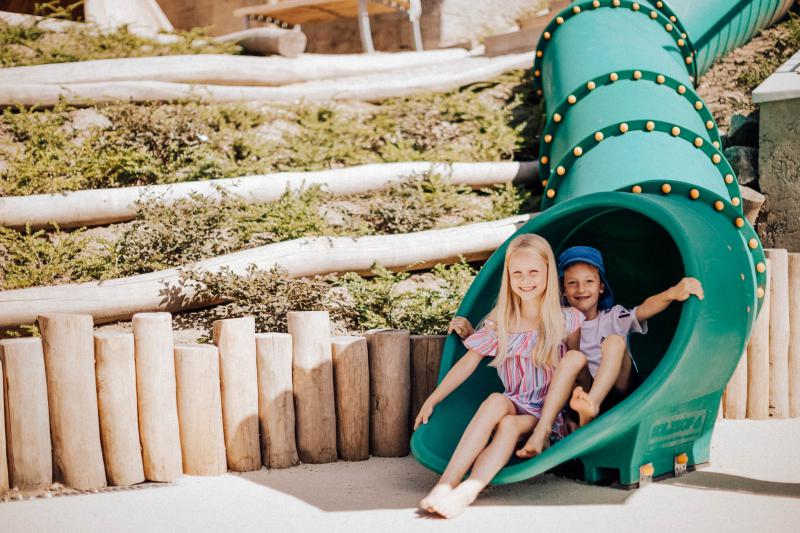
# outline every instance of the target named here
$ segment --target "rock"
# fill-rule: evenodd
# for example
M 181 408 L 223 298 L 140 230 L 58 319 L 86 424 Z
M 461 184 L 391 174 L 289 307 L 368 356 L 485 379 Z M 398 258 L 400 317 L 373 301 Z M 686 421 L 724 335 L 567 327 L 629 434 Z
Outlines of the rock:
M 747 185 L 758 181 L 758 152 L 756 148 L 745 146 L 732 146 L 723 150 L 723 154 L 730 163 L 738 178 L 740 185 Z
M 761 208 L 765 202 L 765 196 L 751 188 L 741 185 L 740 190 L 743 202 L 743 210 L 745 217 L 751 224 L 755 225 L 757 219 Z
M 727 135 L 727 140 L 728 146 L 743 146 L 758 147 L 759 123 L 758 114 L 755 112 L 747 116 L 739 114 L 735 114 L 731 117 L 730 126 Z
M 92 108 L 84 108 L 72 112 L 71 117 L 71 126 L 74 131 L 82 131 L 94 128 L 105 129 L 112 126 L 112 122 L 104 115 Z

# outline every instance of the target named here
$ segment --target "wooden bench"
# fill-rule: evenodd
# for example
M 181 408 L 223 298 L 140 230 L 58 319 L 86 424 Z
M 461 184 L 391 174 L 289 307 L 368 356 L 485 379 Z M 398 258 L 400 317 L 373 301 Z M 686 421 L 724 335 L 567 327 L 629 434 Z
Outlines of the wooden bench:
M 421 12 L 420 0 L 272 0 L 268 3 L 259 6 L 245 7 L 234 10 L 234 16 L 243 16 L 246 29 L 250 26 L 250 22 L 255 19 L 285 25 L 299 25 L 310 22 L 328 21 L 340 18 L 357 18 L 362 45 L 364 52 L 374 52 L 369 19 L 369 15 L 402 11 L 407 13 L 413 29 L 414 48 L 419 51 L 423 49 L 419 20 Z

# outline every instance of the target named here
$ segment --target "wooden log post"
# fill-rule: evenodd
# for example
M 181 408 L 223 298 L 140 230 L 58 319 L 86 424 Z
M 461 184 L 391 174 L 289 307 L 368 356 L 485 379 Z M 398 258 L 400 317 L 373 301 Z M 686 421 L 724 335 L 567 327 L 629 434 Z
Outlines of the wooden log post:
M 380 457 L 399 457 L 408 455 L 410 451 L 409 416 L 410 412 L 411 392 L 410 336 L 408 330 L 375 330 L 367 332 L 369 356 L 370 388 L 370 446 L 372 455 Z
M 411 335 L 410 339 L 411 361 L 411 405 L 409 427 L 413 430 L 414 421 L 424 402 L 436 388 L 440 366 L 441 357 L 446 337 L 445 335 Z
M 724 401 L 724 417 L 730 419 L 742 419 L 746 417 L 747 397 L 747 350 L 745 349 L 729 382 L 725 390 Z
M 0 361 L 3 365 L 4 374 L 5 426 L 9 480 L 10 486 L 23 490 L 46 487 L 52 484 L 52 454 L 45 366 L 41 338 L 22 338 L 0 340 Z
M 766 254 L 770 261 L 771 267 L 769 271 L 770 281 L 770 339 L 769 343 L 770 353 L 770 390 L 769 394 L 770 416 L 777 418 L 787 418 L 789 413 L 788 366 L 789 338 L 788 254 L 785 249 L 767 249 Z
M 139 423 L 145 478 L 150 481 L 169 482 L 176 480 L 182 475 L 182 463 L 176 395 L 176 383 L 174 361 L 174 346 L 171 315 L 167 313 L 136 313 L 132 319 L 134 339 Z
M 255 330 L 255 320 L 252 316 L 214 321 L 213 327 L 213 340 L 219 349 L 223 423 L 228 467 L 232 470 L 241 472 L 261 469 L 261 461 L 259 437 L 258 394 Z
M 136 373 L 134 355 L 134 339 L 132 333 L 112 332 L 99 332 L 94 335 L 97 392 L 101 439 L 106 473 L 109 484 L 117 486 L 126 486 L 145 481 L 138 425 L 138 414 L 136 388 Z
M 332 352 L 337 436 L 337 445 L 340 459 L 347 461 L 360 461 L 369 459 L 369 408 L 370 404 L 369 387 L 369 374 L 367 341 L 364 337 L 352 336 L 332 337 Z
M 258 382 L 259 412 L 259 422 L 262 440 L 262 463 L 269 468 L 286 468 L 300 464 L 295 437 L 295 414 L 292 379 L 292 336 L 286 333 L 263 333 L 256 335 L 256 351 Z
M 106 487 L 106 479 L 100 434 L 94 358 L 93 321 L 90 315 L 60 314 L 40 315 L 38 323 L 42 338 L 46 374 L 55 477 L 64 481 L 65 485 L 82 490 Z
M 790 334 L 788 368 L 789 377 L 788 381 L 789 393 L 789 417 L 800 417 L 800 253 L 789 253 L 788 262 L 789 294 L 789 308 Z
M 213 40 L 220 42 L 232 42 L 240 46 L 250 54 L 269 55 L 279 55 L 290 58 L 295 58 L 305 51 L 307 40 L 306 35 L 300 31 L 284 29 L 275 27 L 265 27 L 261 28 L 253 28 L 217 37 Z
M 769 417 L 769 334 L 770 312 L 770 276 L 767 276 L 761 310 L 753 328 L 747 349 L 748 359 L 747 399 L 746 417 L 750 419 L 765 419 Z M 771 269 L 769 259 L 766 259 L 767 270 Z
M 177 403 L 184 474 L 190 475 L 211 476 L 224 474 L 227 470 L 225 445 L 223 428 L 221 394 L 220 390 L 219 353 L 217 347 L 210 345 L 191 344 L 189 345 L 176 345 L 174 349 L 177 393 Z
M 6 435 L 5 426 L 5 392 L 3 365 L 2 361 L 2 357 L 0 354 L 0 496 L 4 495 L 10 488 L 7 455 Z M 0 347 L 0 352 L 2 351 L 2 347 Z
M 293 355 L 293 380 L 295 405 L 297 446 L 300 459 L 306 463 L 324 463 L 337 461 L 335 406 L 329 316 L 327 311 L 304 311 L 302 312 L 289 312 L 287 316 L 288 332 L 292 335 Z

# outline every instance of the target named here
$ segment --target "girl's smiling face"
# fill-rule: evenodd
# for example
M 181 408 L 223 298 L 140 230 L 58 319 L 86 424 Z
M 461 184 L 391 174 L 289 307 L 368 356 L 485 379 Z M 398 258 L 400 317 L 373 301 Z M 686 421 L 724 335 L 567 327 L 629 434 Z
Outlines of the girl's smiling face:
M 537 253 L 526 249 L 519 249 L 512 253 L 508 261 L 508 269 L 510 285 L 512 292 L 524 302 L 537 300 L 541 298 L 545 291 L 547 284 L 547 265 Z
M 565 296 L 569 304 L 580 311 L 590 320 L 596 318 L 599 298 L 604 290 L 604 286 L 600 279 L 599 272 L 596 267 L 583 263 L 577 263 L 570 266 L 565 270 L 563 282 Z

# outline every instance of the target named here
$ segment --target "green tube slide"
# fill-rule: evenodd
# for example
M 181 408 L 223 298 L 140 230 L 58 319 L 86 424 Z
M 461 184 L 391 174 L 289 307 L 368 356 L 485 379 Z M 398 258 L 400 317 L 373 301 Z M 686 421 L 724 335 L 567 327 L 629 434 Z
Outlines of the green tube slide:
M 792 0 L 671 0 L 667 1 L 583 0 L 574 2 L 549 23 L 538 45 L 534 67 L 535 90 L 545 99 L 546 120 L 540 148 L 541 175 L 546 177 L 542 212 L 516 233 L 538 233 L 549 241 L 557 255 L 571 245 L 591 245 L 601 250 L 617 303 L 631 307 L 689 275 L 702 281 L 706 299 L 676 303 L 649 321 L 649 334 L 631 336 L 631 350 L 644 382 L 622 402 L 530 460 L 512 459 L 492 482 L 499 484 L 528 479 L 569 461 L 580 460 L 586 481 L 636 485 L 646 464 L 656 478 L 673 473 L 676 456 L 687 454 L 689 467 L 709 461 L 709 445 L 724 388 L 740 358 L 761 305 L 766 279 L 764 251 L 752 225 L 744 219 L 737 179 L 721 151 L 719 133 L 712 116 L 694 89 L 695 81 L 720 57 L 784 15 Z M 442 473 L 468 421 L 489 393 L 503 390 L 494 368 L 483 365 L 460 387 L 437 406 L 429 422 L 413 433 L 411 451 L 424 466 Z M 487 261 L 462 302 L 458 313 L 476 324 L 492 309 L 499 288 L 506 243 Z M 467 350 L 453 334 L 445 344 L 439 380 Z

